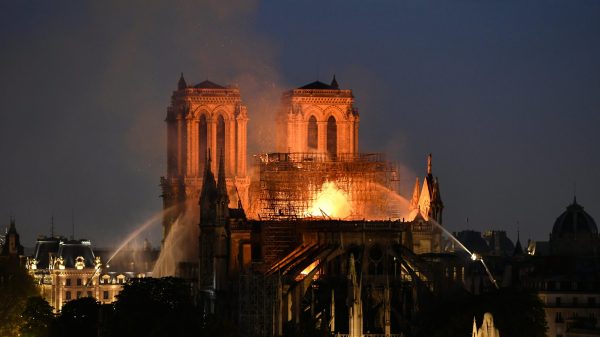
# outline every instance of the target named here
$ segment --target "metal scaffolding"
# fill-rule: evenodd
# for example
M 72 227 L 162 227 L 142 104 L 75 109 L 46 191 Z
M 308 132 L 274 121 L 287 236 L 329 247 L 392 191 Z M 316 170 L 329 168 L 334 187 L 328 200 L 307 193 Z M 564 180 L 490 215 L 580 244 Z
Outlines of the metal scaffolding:
M 281 289 L 280 280 L 276 275 L 268 275 L 251 273 L 239 276 L 239 315 L 240 331 L 242 331 L 248 336 L 257 336 L 266 337 L 273 336 L 278 334 L 277 328 L 278 324 L 277 320 L 281 315 L 276 304 L 280 302 Z
M 320 192 L 324 183 L 333 182 L 337 188 L 346 193 L 352 209 L 351 215 L 347 219 L 392 218 L 400 218 L 400 207 L 389 194 L 397 195 L 399 182 L 399 175 L 396 166 L 386 161 L 382 154 L 341 154 L 334 156 L 322 153 L 270 153 L 256 156 L 256 164 L 259 168 L 258 204 L 257 213 L 260 218 L 269 220 L 311 217 L 311 208 L 316 195 Z

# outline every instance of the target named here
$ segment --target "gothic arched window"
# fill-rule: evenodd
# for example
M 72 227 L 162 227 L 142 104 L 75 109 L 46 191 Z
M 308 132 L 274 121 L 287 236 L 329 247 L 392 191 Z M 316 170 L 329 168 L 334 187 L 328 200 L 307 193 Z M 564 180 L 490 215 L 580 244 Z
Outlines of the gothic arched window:
M 308 124 L 308 137 L 307 139 L 308 149 L 317 149 L 318 147 L 318 130 L 316 118 L 312 115 L 309 119 Z
M 218 164 L 221 159 L 221 156 L 223 156 L 223 162 L 225 162 L 227 158 L 226 159 L 225 138 L 225 123 L 224 119 L 222 115 L 219 115 L 217 122 L 217 147 L 216 156 L 218 157 L 213 159 L 218 161 L 217 162 Z
M 203 113 L 200 118 L 199 125 L 198 153 L 199 159 L 199 175 L 202 175 L 205 169 L 205 165 L 207 154 L 207 143 L 208 139 L 207 134 L 207 122 L 206 117 Z
M 327 124 L 327 152 L 331 157 L 336 156 L 337 152 L 337 126 L 335 118 L 331 115 L 328 119 Z

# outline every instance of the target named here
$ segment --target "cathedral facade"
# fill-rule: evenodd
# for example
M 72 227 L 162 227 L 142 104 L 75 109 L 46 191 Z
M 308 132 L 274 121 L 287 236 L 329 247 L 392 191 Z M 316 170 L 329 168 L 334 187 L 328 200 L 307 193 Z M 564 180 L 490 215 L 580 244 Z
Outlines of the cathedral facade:
M 276 115 L 277 152 L 258 155 L 256 189 L 248 189 L 250 182 L 246 175 L 246 125 L 248 113 L 236 88 L 223 87 L 207 81 L 189 87 L 182 76 L 167 113 L 168 153 L 168 173 L 162 180 L 164 209 L 199 204 L 198 275 L 194 278 L 203 312 L 228 317 L 250 336 L 277 336 L 305 322 L 316 322 L 321 329 L 354 337 L 376 332 L 387 336 L 409 334 L 422 297 L 461 277 L 461 268 L 455 267 L 449 278 L 419 257 L 419 253 L 436 254 L 441 252 L 441 229 L 433 221 L 441 223 L 443 206 L 436 177 L 432 176 L 431 157 L 422 190 L 418 189 L 415 206 L 403 215 L 392 206 L 402 203 L 396 192 L 397 170 L 379 154 L 365 154 L 358 151 L 359 116 L 352 91 L 341 89 L 335 77 L 329 85 L 318 81 L 283 93 L 281 106 Z M 165 237 L 174 218 L 165 215 Z M 323 192 L 332 186 L 334 199 Z M 348 208 L 349 212 L 338 212 L 341 204 Z

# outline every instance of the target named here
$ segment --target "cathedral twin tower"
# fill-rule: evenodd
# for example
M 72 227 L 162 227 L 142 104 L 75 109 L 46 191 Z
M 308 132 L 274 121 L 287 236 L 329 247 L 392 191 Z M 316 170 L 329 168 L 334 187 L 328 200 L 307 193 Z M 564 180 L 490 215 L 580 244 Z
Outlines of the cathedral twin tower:
M 241 204 L 248 208 L 250 180 L 247 174 L 247 127 L 248 119 L 247 108 L 242 102 L 239 89 L 235 87 L 223 87 L 208 80 L 189 87 L 182 74 L 176 91 L 172 93 L 171 104 L 167 110 L 167 176 L 161 178 L 163 208 L 167 211 L 163 223 L 165 239 L 175 219 L 186 209 L 196 210 L 203 174 L 208 162 L 212 172 L 219 172 L 217 165 L 223 158 L 225 178 L 231 206 Z M 340 90 L 335 77 L 329 85 L 318 81 L 283 93 L 282 104 L 276 116 L 276 149 L 280 152 L 321 153 L 330 157 L 355 155 L 358 151 L 358 135 L 359 115 L 353 105 L 354 99 L 351 90 Z M 208 161 L 209 157 L 216 159 Z

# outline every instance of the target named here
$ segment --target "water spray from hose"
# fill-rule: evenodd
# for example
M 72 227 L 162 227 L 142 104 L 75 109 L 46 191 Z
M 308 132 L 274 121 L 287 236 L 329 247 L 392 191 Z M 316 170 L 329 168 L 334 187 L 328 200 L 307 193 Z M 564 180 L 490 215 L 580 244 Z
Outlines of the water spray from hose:
M 436 221 L 430 218 L 429 221 L 440 229 L 451 239 L 459 245 L 465 252 L 469 254 L 471 260 L 476 261 L 480 261 L 484 267 L 489 278 L 496 288 L 499 289 L 497 282 L 493 276 L 490 270 L 484 260 L 482 256 L 476 253 L 472 252 L 465 246 L 453 235 Z

